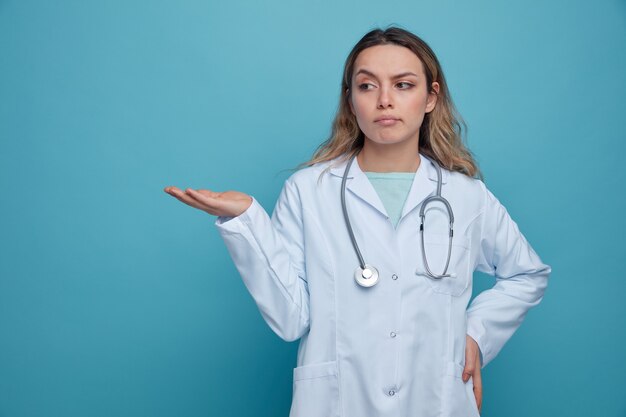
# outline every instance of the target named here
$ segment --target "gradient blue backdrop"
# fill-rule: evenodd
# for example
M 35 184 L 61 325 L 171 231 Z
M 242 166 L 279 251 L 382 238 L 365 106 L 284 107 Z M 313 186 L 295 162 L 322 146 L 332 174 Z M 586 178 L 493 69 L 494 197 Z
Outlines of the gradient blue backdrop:
M 503 202 L 537 252 L 554 269 L 546 296 L 495 360 L 484 369 L 484 417 L 552 416 L 626 416 L 626 314 L 624 161 L 626 80 L 626 4 L 624 0 L 491 2 L 351 1 L 335 2 L 225 1 L 36 1 L 0 0 L 0 236 L 0 417 L 55 416 L 288 416 L 297 344 L 284 342 L 270 331 L 245 288 L 213 224 L 215 217 L 186 206 L 162 191 L 165 186 L 239 190 L 254 195 L 270 214 L 289 169 L 308 158 L 328 134 L 337 103 L 343 62 L 354 43 L 373 27 L 397 24 L 423 37 L 439 56 L 454 99 L 469 127 L 468 144 L 477 157 L 489 187 Z M 475 293 L 492 285 L 493 278 L 477 274 Z

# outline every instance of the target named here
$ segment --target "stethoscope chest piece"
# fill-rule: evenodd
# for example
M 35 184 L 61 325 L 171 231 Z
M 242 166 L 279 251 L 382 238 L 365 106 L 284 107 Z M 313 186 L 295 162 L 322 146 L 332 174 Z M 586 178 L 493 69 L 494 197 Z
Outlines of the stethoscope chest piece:
M 365 269 L 362 269 L 359 265 L 355 270 L 354 275 L 356 282 L 360 285 L 364 287 L 371 287 L 377 283 L 379 278 L 379 274 L 376 268 L 370 265 L 365 264 Z
M 449 202 L 441 195 L 442 179 L 441 168 L 437 162 L 431 161 L 437 172 L 437 184 L 436 195 L 427 198 L 422 204 L 419 215 L 421 219 L 420 229 L 422 254 L 427 274 L 430 278 L 440 279 L 446 277 L 455 277 L 456 273 L 446 273 L 450 262 L 453 233 L 454 216 Z M 424 221 L 426 204 L 432 201 L 440 201 L 445 205 L 448 213 L 450 226 L 449 231 L 449 239 L 447 260 L 442 274 L 436 274 L 431 271 L 428 264 L 424 244 Z M 341 203 L 344 217 L 350 238 L 359 261 L 359 266 L 355 269 L 354 276 L 357 283 L 363 287 L 372 287 L 379 281 L 379 274 L 377 269 L 365 263 L 362 255 L 359 249 L 350 223 L 345 200 L 345 195 L 346 181 L 351 164 L 360 151 L 356 151 L 351 157 L 346 165 L 343 176 L 341 186 Z

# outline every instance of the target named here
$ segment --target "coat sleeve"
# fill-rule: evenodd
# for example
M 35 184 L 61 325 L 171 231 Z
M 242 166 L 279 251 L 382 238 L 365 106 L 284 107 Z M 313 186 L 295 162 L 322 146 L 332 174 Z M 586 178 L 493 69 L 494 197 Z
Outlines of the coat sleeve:
M 284 185 L 271 218 L 255 198 L 246 211 L 235 217 L 220 216 L 216 219 L 215 224 L 244 283 L 258 307 L 263 318 L 274 332 L 285 341 L 294 341 L 301 337 L 309 328 L 309 293 L 305 272 L 302 212 L 299 196 L 295 187 L 288 178 Z
M 493 287 L 477 295 L 467 309 L 467 334 L 477 342 L 481 353 L 481 368 L 495 358 L 504 345 L 519 327 L 529 309 L 535 306 L 542 300 L 551 270 L 549 265 L 544 264 L 520 231 L 517 225 L 511 218 L 506 209 L 481 181 L 485 199 L 481 225 L 481 234 L 477 270 L 496 276 L 496 282 Z

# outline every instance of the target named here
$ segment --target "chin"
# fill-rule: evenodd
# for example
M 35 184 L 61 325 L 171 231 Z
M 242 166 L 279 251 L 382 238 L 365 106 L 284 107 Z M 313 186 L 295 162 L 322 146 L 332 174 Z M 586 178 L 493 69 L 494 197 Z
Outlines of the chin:
M 407 139 L 398 135 L 387 135 L 389 136 L 381 137 L 379 135 L 375 141 L 381 143 L 397 143 L 402 142 L 406 140 Z

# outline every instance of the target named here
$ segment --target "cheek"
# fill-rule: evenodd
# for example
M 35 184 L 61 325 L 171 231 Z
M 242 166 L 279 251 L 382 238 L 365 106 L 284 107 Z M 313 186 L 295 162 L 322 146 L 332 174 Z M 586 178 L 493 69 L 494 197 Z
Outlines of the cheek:
M 407 107 L 408 107 L 413 110 L 419 110 L 423 111 L 425 109 L 427 102 L 427 97 L 424 95 L 419 95 L 411 97 L 407 103 Z
M 364 109 L 368 108 L 367 107 L 366 103 L 364 103 L 360 100 L 357 99 L 352 101 L 352 106 L 353 112 L 357 118 L 357 119 L 361 119 L 366 118 L 366 112 Z
M 426 113 L 426 100 L 419 99 L 421 100 L 415 100 L 409 105 L 407 105 L 407 111 L 411 118 L 414 123 L 421 123 L 423 120 Z

